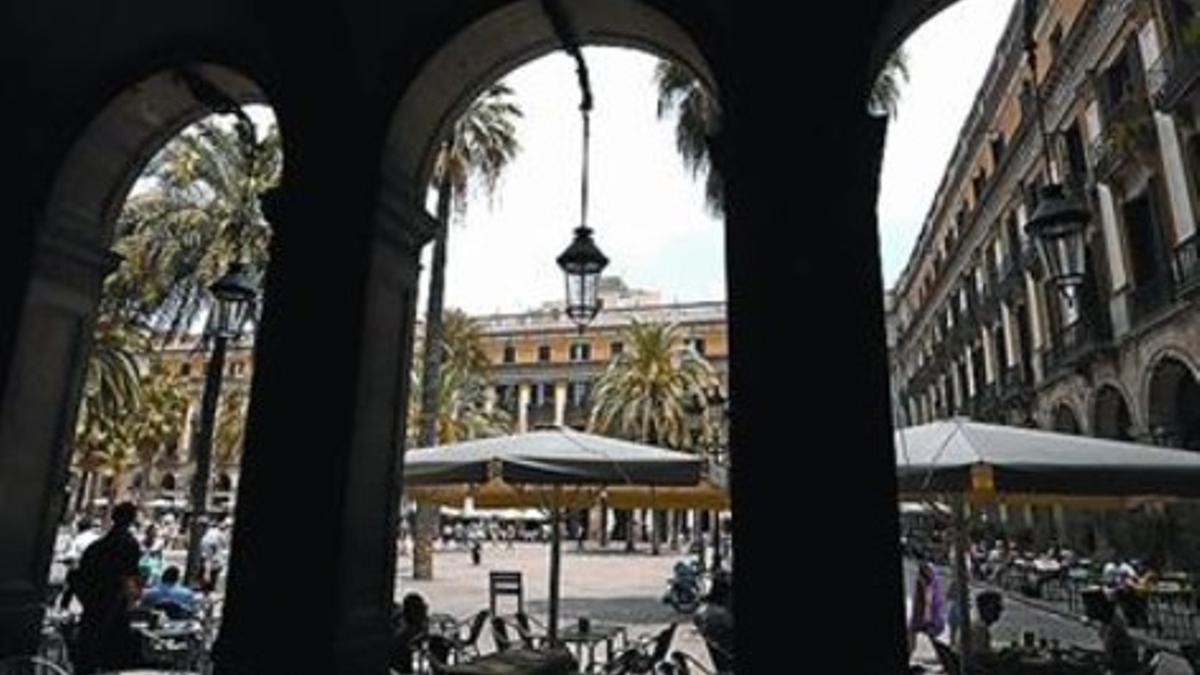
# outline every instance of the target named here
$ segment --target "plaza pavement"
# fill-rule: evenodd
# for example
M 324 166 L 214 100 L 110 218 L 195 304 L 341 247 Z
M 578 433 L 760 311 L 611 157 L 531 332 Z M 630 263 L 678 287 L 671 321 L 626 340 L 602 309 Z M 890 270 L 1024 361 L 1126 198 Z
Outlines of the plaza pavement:
M 626 626 L 630 638 L 654 634 L 672 622 L 678 623 L 671 650 L 686 652 L 711 668 L 707 650 L 692 621 L 692 616 L 678 613 L 661 601 L 675 563 L 687 557 L 664 546 L 660 556 L 652 556 L 646 544 L 636 553 L 624 554 L 622 541 L 603 551 L 594 543 L 581 553 L 573 542 L 564 542 L 562 549 L 560 625 L 567 624 L 584 615 L 594 622 L 617 623 Z M 397 602 L 408 592 L 416 591 L 426 598 L 432 613 L 447 613 L 462 619 L 488 607 L 488 573 L 494 570 L 514 570 L 522 572 L 526 611 L 535 621 L 546 622 L 549 579 L 549 545 L 542 543 L 515 543 L 511 549 L 505 544 L 484 543 L 481 565 L 472 565 L 469 553 L 461 549 L 442 550 L 435 554 L 434 580 L 419 581 L 412 578 L 411 548 L 399 557 L 396 596 Z M 505 596 L 498 599 L 497 612 L 501 614 L 516 612 L 516 598 Z M 485 629 L 480 645 L 484 654 L 494 649 L 489 630 Z M 604 649 L 602 645 L 596 649 L 597 660 L 601 659 Z

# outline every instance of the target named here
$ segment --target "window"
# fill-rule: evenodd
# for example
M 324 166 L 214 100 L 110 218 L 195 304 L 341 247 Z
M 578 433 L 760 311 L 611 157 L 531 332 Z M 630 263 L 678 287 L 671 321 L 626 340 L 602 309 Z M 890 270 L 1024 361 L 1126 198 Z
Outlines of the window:
M 569 352 L 569 357 L 570 361 L 587 361 L 591 359 L 591 347 L 590 343 L 575 343 L 570 345 Z
M 185 362 L 180 365 L 179 370 L 179 375 L 185 377 L 190 376 L 191 372 L 191 362 Z
M 585 382 L 570 382 L 569 397 L 570 401 L 573 406 L 580 407 L 584 405 L 587 399 L 590 387 L 589 383 Z
M 550 387 L 550 383 L 542 382 L 535 384 L 533 391 L 533 406 L 540 407 L 548 405 L 551 397 Z
M 538 362 L 547 362 L 551 360 L 551 349 L 549 345 L 542 345 L 538 347 Z
M 1057 23 L 1049 36 L 1049 46 L 1052 59 L 1056 59 L 1059 52 L 1063 36 L 1063 29 L 1061 23 Z
M 693 349 L 698 355 L 703 356 L 705 355 L 705 340 L 702 338 L 690 338 L 685 341 L 685 345 Z
M 1002 132 L 997 132 L 990 142 L 993 164 L 998 167 L 1004 155 L 1006 147 L 1006 140 Z
M 516 348 L 512 345 L 506 345 L 503 350 L 503 363 L 508 364 L 515 363 L 516 357 Z
M 618 356 L 623 353 L 623 343 L 618 341 L 610 343 L 609 347 L 611 356 L 614 357 Z

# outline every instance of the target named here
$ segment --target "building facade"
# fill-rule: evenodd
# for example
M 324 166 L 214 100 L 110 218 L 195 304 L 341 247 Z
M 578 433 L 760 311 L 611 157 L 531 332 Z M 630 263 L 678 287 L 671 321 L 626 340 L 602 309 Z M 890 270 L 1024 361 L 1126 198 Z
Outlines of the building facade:
M 603 309 L 582 334 L 565 313 L 560 303 L 547 303 L 539 309 L 521 313 L 476 316 L 489 362 L 494 390 L 493 404 L 505 408 L 516 423 L 517 432 L 558 425 L 582 429 L 587 425 L 594 383 L 614 356 L 625 348 L 625 332 L 633 321 L 678 323 L 686 342 L 714 366 L 723 392 L 728 396 L 728 341 L 725 302 L 664 303 L 657 292 L 629 288 L 617 277 L 601 278 L 598 293 Z
M 897 330 L 890 363 L 901 424 L 917 424 L 960 414 L 981 420 L 1200 450 L 1200 310 L 1194 301 L 1200 275 L 1195 218 L 1200 209 L 1200 127 L 1197 120 L 1200 38 L 1197 5 L 1187 0 L 1041 0 L 1029 29 L 1036 44 L 1036 86 L 1026 56 L 1022 3 L 1016 3 L 906 267 L 894 289 L 890 317 Z M 1067 296 L 1048 283 L 1024 226 L 1037 204 L 1036 188 L 1048 181 L 1063 183 L 1088 208 L 1086 276 L 1081 292 Z M 1041 98 L 1052 159 L 1044 160 L 1033 87 Z

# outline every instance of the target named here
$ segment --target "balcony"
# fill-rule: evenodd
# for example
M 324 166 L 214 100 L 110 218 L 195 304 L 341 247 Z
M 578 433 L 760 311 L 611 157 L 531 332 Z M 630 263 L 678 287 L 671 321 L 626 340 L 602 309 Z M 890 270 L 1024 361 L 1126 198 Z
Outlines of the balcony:
M 1019 296 L 1025 292 L 1024 277 L 1024 267 L 1019 253 L 1015 255 L 1005 256 L 1002 261 L 999 277 L 1000 296 L 1010 300 L 1017 296 Z
M 1148 279 L 1137 281 L 1130 295 L 1131 307 L 1131 320 L 1134 325 L 1142 324 L 1153 318 L 1162 309 L 1170 304 L 1172 299 L 1172 286 L 1171 279 L 1165 274 L 1161 273 Z
M 1032 392 L 1033 381 L 1031 375 L 1024 366 L 1018 364 L 1006 368 L 1001 375 L 999 391 L 999 397 L 1002 402 L 1007 403 L 1015 401 L 1023 401 L 1027 402 Z
M 1096 353 L 1109 347 L 1109 335 L 1106 324 L 1096 318 L 1096 312 L 1084 312 L 1071 324 L 1061 328 L 1054 333 L 1052 343 L 1045 353 L 1046 368 L 1050 372 L 1060 371 L 1073 368 L 1081 364 Z
M 1177 298 L 1189 293 L 1200 287 L 1200 235 L 1193 234 L 1176 247 L 1172 255 L 1172 270 L 1175 294 Z
M 1090 153 L 1094 164 L 1093 179 L 1097 181 L 1108 181 L 1131 161 L 1150 166 L 1157 147 L 1157 139 L 1148 102 L 1140 92 L 1133 90 L 1106 111 L 1103 130 L 1092 145 Z
M 1197 81 L 1200 77 L 1200 52 L 1194 48 L 1177 46 L 1172 49 L 1164 49 L 1158 60 L 1153 64 L 1147 73 L 1147 88 L 1156 108 L 1165 112 L 1175 111 L 1194 89 Z M 1174 44 L 1179 45 L 1181 41 L 1175 39 Z

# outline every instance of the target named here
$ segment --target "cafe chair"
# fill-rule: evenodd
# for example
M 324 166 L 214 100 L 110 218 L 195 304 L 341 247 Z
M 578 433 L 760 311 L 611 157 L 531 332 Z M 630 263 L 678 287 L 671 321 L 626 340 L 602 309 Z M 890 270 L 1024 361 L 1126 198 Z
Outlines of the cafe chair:
M 671 665 L 667 658 L 677 625 L 672 623 L 667 627 L 652 637 L 643 637 L 636 640 L 633 646 L 624 650 L 609 663 L 597 665 L 592 671 L 601 675 L 652 675 L 660 664 Z
M 708 667 L 691 655 L 680 651 L 675 651 L 671 653 L 670 659 L 673 675 L 693 675 L 694 673 L 700 675 L 732 675 L 732 668 L 721 670 L 722 669 L 714 670 Z
M 464 656 L 479 657 L 480 653 L 477 644 L 490 614 L 489 610 L 480 610 L 470 620 L 467 633 L 464 637 L 457 630 L 449 635 L 457 660 Z
M 0 659 L 0 675 L 70 675 L 70 671 L 58 665 L 40 657 L 32 656 L 20 656 Z
M 496 616 L 491 617 L 491 629 L 492 637 L 498 651 L 506 651 L 512 648 L 512 640 L 508 632 L 506 624 L 502 617 Z
M 436 635 L 423 635 L 413 640 L 413 650 L 417 660 L 416 672 L 424 674 L 437 675 L 447 672 L 450 667 L 449 663 L 450 655 L 453 649 L 453 642 L 447 638 Z
M 534 622 L 526 613 L 518 611 L 514 616 L 516 629 L 521 640 L 525 647 L 529 649 L 537 649 L 545 643 L 546 639 L 546 634 L 545 627 L 538 623 L 539 630 L 536 633 L 533 627 Z

